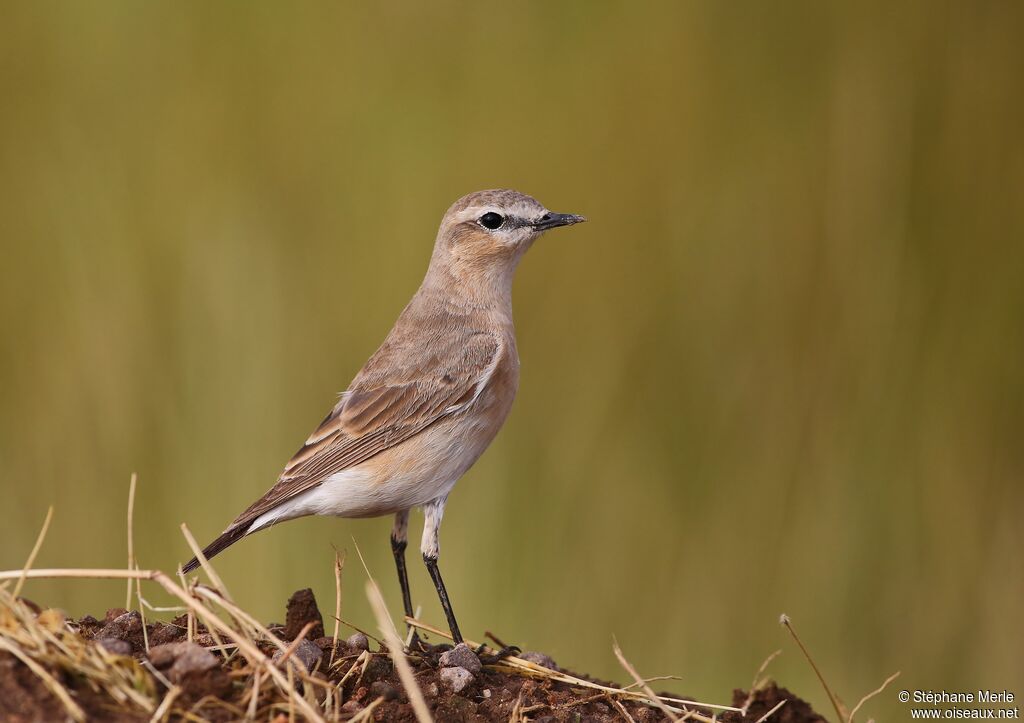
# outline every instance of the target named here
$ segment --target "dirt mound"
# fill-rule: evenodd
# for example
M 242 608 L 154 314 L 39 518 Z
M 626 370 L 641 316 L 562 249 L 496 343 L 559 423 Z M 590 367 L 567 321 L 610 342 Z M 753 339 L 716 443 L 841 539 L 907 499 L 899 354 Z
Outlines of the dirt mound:
M 71 622 L 35 608 L 28 614 L 53 617 L 38 629 L 50 631 L 57 646 L 73 653 L 69 658 L 47 658 L 42 646 L 30 654 L 8 645 L 0 649 L 0 719 L 16 723 L 66 719 L 69 711 L 58 690 L 70 696 L 88 721 L 135 721 L 194 718 L 225 722 L 253 715 L 259 720 L 287 720 L 290 711 L 300 720 L 306 716 L 268 680 L 267 672 L 254 668 L 237 646 L 186 614 L 167 622 L 143 622 L 139 613 L 112 608 L 101 620 L 89 616 Z M 533 721 L 551 723 L 566 721 L 633 721 L 640 723 L 669 720 L 667 714 L 653 703 L 599 688 L 613 685 L 567 672 L 541 653 L 516 655 L 517 667 L 507 660 L 493 660 L 464 646 L 425 646 L 407 655 L 418 686 L 435 721 Z M 327 720 L 416 721 L 415 712 L 387 649 L 360 632 L 339 641 L 324 635 L 323 620 L 310 590 L 296 592 L 289 603 L 286 624 L 267 626 L 273 637 L 253 637 L 260 652 L 275 661 L 306 702 Z M 786 690 L 770 683 L 754 693 L 745 713 L 717 710 L 717 720 L 726 723 L 755 723 L 783 701 L 787 702 L 768 719 L 782 723 L 823 723 L 824 719 Z M 75 668 L 70 661 L 84 651 L 115 668 L 139 697 Z M 711 720 L 716 711 L 687 706 L 697 720 Z M 733 705 L 740 708 L 749 700 L 746 691 L 735 690 Z M 687 696 L 660 694 L 685 701 Z M 137 701 L 149 701 L 149 711 Z M 679 710 L 685 703 L 671 703 Z

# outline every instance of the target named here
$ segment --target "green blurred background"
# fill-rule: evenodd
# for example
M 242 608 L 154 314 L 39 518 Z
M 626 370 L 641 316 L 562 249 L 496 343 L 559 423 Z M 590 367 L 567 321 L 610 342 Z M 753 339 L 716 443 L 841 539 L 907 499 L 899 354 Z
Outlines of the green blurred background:
M 441 561 L 465 633 L 479 639 L 486 628 L 575 669 L 622 680 L 610 647 L 613 634 L 643 674 L 681 674 L 671 688 L 724 703 L 776 647 L 775 675 L 831 717 L 825 696 L 776 619 L 788 612 L 832 683 L 851 704 L 897 669 L 904 676 L 868 713 L 891 718 L 903 712 L 896 689 L 1024 688 L 1022 526 L 1024 454 L 1024 191 L 1023 6 L 1013 2 L 793 3 L 270 3 L 8 3 L 0 13 L 0 210 L 3 250 L 0 293 L 1 568 L 21 567 L 50 503 L 57 516 L 36 566 L 124 566 L 128 476 L 139 472 L 136 545 L 142 566 L 169 570 L 189 556 L 177 526 L 183 521 L 205 542 L 263 491 L 379 342 L 423 276 L 439 216 L 457 196 L 485 187 L 513 187 L 592 222 L 542 239 L 519 268 L 515 299 L 523 371 L 520 395 L 505 430 L 450 498 Z M 263 619 L 281 619 L 288 594 L 308 585 L 332 608 L 332 543 L 349 550 L 343 617 L 372 628 L 353 536 L 398 616 L 400 603 L 387 539 L 390 519 L 294 521 L 237 545 L 217 562 L 234 595 Z M 123 583 L 32 582 L 27 596 L 81 615 L 123 603 Z M 424 570 L 413 564 L 414 597 L 430 621 L 444 620 Z

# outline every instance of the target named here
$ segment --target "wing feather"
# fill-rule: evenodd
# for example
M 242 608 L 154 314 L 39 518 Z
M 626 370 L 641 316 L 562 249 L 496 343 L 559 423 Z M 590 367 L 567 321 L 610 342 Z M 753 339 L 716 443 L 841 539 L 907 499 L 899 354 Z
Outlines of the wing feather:
M 500 337 L 486 331 L 457 339 L 433 339 L 434 353 L 429 355 L 429 362 L 416 367 L 395 365 L 392 359 L 403 355 L 385 344 L 370 361 L 332 410 L 288 463 L 274 487 L 239 516 L 228 529 L 250 524 L 261 515 L 321 483 L 335 473 L 362 463 L 376 455 L 409 439 L 444 417 L 459 413 L 475 401 L 493 374 L 505 347 Z M 388 369 L 385 373 L 374 373 L 374 367 Z

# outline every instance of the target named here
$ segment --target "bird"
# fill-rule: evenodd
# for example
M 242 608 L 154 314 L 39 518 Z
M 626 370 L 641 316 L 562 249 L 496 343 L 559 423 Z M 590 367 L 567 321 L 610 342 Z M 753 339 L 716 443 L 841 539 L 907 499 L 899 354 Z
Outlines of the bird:
M 526 252 L 545 231 L 586 221 L 581 215 L 551 212 L 531 196 L 511 189 L 491 189 L 464 195 L 443 215 L 425 277 L 380 347 L 372 355 L 331 410 L 286 465 L 276 483 L 201 551 L 208 560 L 248 535 L 287 520 L 313 515 L 359 518 L 395 515 L 390 537 L 406 617 L 414 617 L 405 559 L 410 511 L 420 507 L 424 514 L 420 553 L 435 588 L 455 645 L 464 642 L 439 568 L 439 532 L 448 497 L 458 479 L 477 461 L 506 421 L 518 388 L 520 364 L 512 315 L 512 283 L 515 270 Z M 189 574 L 200 564 L 197 556 L 180 568 Z

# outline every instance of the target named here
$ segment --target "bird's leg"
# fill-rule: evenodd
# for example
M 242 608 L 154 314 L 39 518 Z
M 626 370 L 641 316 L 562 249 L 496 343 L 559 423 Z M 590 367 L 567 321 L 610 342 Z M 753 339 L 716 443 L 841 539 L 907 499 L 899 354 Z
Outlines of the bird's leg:
M 439 544 L 438 535 L 446 501 L 446 496 L 428 503 L 424 508 L 425 520 L 421 548 L 424 561 L 436 589 L 451 632 L 454 644 L 459 645 L 463 640 L 438 566 Z
M 405 614 L 408 618 L 414 617 L 414 612 L 412 606 L 411 595 L 405 559 L 405 552 L 407 545 L 407 534 L 409 514 L 407 509 L 396 514 L 391 536 L 391 544 L 401 589 Z M 420 642 L 414 630 L 411 648 L 419 647 Z

